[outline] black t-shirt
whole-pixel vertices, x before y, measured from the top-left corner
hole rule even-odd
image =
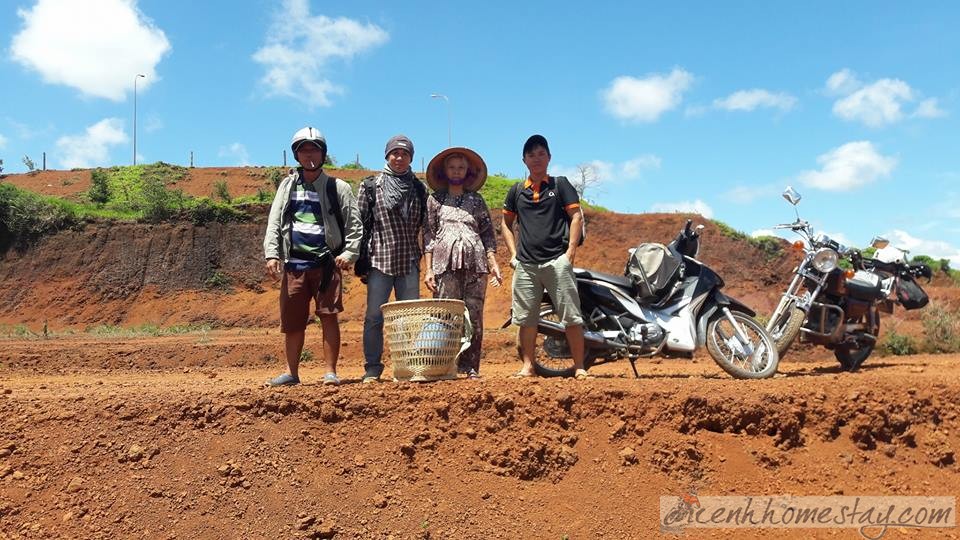
[[[566,251],[568,246],[567,237],[568,220],[567,209],[579,207],[579,197],[572,185],[565,179],[559,181],[554,177],[549,177],[548,180],[537,185],[531,185],[529,180],[518,182],[509,189],[504,204],[504,212],[515,215],[519,225],[519,231],[517,244],[517,258],[520,262],[541,264],[556,259]]]

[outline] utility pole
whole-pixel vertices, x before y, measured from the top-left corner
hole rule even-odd
[[[433,98],[443,99],[446,103],[448,115],[448,147],[452,147],[452,115],[450,107],[450,101],[447,95],[440,94],[434,93],[429,96]]]
[[[141,74],[137,74],[134,79],[134,104],[133,127],[133,165],[136,165],[137,153],[137,78],[145,78],[145,75]]]

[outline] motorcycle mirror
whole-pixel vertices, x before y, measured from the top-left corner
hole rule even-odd
[[[787,187],[782,194],[783,198],[784,198],[793,205],[796,206],[802,198],[802,196],[790,186]]]
[[[871,246],[877,249],[881,249],[886,248],[889,244],[889,240],[881,236],[876,236],[871,239]]]

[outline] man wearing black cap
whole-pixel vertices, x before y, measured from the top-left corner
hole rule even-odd
[[[547,170],[551,157],[547,140],[541,135],[532,135],[523,145],[523,161],[529,172],[528,180],[513,185],[508,192],[503,207],[503,237],[512,257],[511,263],[515,268],[512,291],[513,323],[520,326],[519,339],[524,364],[516,376],[525,377],[534,375],[534,357],[540,304],[545,290],[549,294],[556,312],[564,324],[577,379],[589,376],[584,369],[584,346],[583,321],[573,268],[576,252],[582,233],[582,219],[577,191],[566,179],[548,176]]]
[[[414,153],[413,141],[403,135],[396,135],[387,142],[385,149],[386,166],[376,177],[364,181],[361,186],[358,205],[361,218],[369,236],[370,269],[367,275],[367,302],[364,322],[363,343],[365,362],[364,384],[378,381],[384,369],[382,361],[384,319],[380,306],[388,301],[393,289],[397,301],[419,299],[419,261],[422,254],[422,233],[426,207],[426,188],[410,168]]]

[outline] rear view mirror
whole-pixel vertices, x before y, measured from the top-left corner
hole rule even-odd
[[[782,195],[785,199],[793,205],[796,206],[802,198],[801,195],[790,186],[787,186]]]

